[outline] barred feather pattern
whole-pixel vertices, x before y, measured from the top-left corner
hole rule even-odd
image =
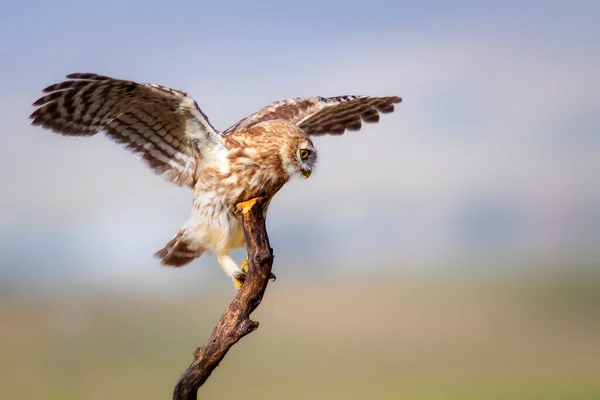
[[[403,100],[398,96],[379,97],[346,95],[326,98],[322,97],[288,99],[276,102],[262,109],[240,121],[235,125],[224,131],[225,136],[246,130],[252,126],[269,120],[282,119],[294,122],[308,135],[343,134],[346,130],[356,131],[361,129],[363,121],[367,123],[375,123],[379,121],[380,113],[390,113],[394,111],[394,104],[399,103]]]
[[[71,136],[90,136],[102,131],[110,138],[135,154],[156,173],[181,186],[185,185],[193,188],[195,184],[195,171],[204,153],[222,145],[219,133],[215,130],[192,98],[183,92],[160,86],[116,79],[94,74],[72,74],[67,76],[68,80],[50,86],[44,89],[45,95],[32,104],[38,108],[31,114],[32,124],[44,127],[60,134]]]

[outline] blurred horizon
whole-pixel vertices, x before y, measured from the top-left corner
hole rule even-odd
[[[600,302],[600,281],[512,282],[433,282],[420,279],[380,282],[341,278],[309,284],[270,284],[262,304],[252,317],[261,323],[259,329],[235,345],[199,392],[203,398],[294,399],[456,399],[591,400],[599,397],[600,322],[597,312]],[[72,399],[169,398],[179,376],[191,362],[193,350],[209,337],[216,321],[229,302],[231,295],[214,287],[208,291],[180,296],[126,294],[119,292],[63,292],[42,300],[0,302],[0,319],[10,322],[10,329],[0,330],[0,340],[8,345],[0,347],[0,399]]]

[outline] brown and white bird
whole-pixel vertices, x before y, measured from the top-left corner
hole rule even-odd
[[[156,173],[181,186],[189,186],[195,193],[190,219],[157,254],[163,265],[178,267],[189,263],[206,252],[215,252],[220,265],[238,288],[243,284],[246,272],[245,264],[240,268],[230,256],[230,250],[244,246],[243,231],[233,212],[237,203],[259,196],[273,197],[293,176],[309,177],[317,160],[317,153],[309,136],[328,134],[341,134],[346,130],[359,130],[362,122],[378,122],[380,113],[391,113],[395,103],[402,102],[400,97],[341,96],[328,98],[320,97],[290,99],[276,102],[247,117],[223,132],[216,130],[194,100],[184,92],[152,84],[145,84],[88,73],[75,73],[67,76],[68,80],[44,88],[45,95],[32,104],[38,108],[31,114],[32,124],[69,136],[91,136],[102,131],[111,139],[133,152]]]

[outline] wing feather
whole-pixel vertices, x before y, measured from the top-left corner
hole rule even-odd
[[[394,111],[394,104],[400,103],[402,99],[396,96],[381,97],[363,96],[338,96],[328,98],[320,97],[289,99],[276,102],[247,117],[225,131],[224,134],[234,134],[247,129],[252,126],[265,121],[277,119],[283,119],[294,122],[309,135],[342,134],[347,130],[356,131],[361,129],[363,121],[367,123],[375,123],[379,121],[380,114],[390,113]]]
[[[184,92],[157,85],[140,83],[88,73],[67,74],[68,80],[48,86],[42,92],[47,93],[32,104],[38,108],[30,116],[32,125],[40,126],[60,134],[71,136],[91,136],[103,130],[109,138],[135,154],[156,173],[179,185],[194,186],[196,166],[205,153],[223,145],[220,134],[210,123],[206,116],[191,97]]]

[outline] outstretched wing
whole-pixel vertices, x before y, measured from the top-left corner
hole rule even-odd
[[[86,73],[75,73],[67,76],[68,80],[49,86],[42,91],[48,93],[32,104],[38,108],[31,114],[32,124],[69,136],[91,136],[103,130],[108,137],[130,150],[158,174],[179,185],[195,186],[195,169],[205,153],[222,145],[220,135],[209,122],[206,116],[191,97],[183,92],[156,85],[139,83]]]
[[[294,122],[309,135],[342,134],[346,130],[356,131],[360,129],[363,121],[369,123],[375,123],[379,121],[379,113],[390,113],[394,111],[394,104],[403,101],[400,97],[395,96],[383,97],[359,96],[339,96],[327,98],[321,97],[289,99],[276,102],[247,117],[222,133],[231,134],[245,130],[252,126],[265,121],[277,119],[284,119]]]

